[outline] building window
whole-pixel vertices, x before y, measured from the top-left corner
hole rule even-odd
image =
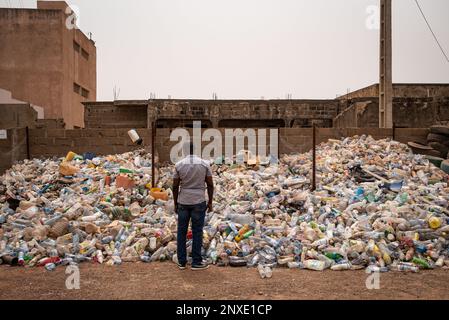
[[[87,61],[89,58],[89,54],[86,50],[82,48],[80,44],[74,40],[73,43],[73,45],[74,51],[80,53],[84,59],[85,58]]]
[[[75,93],[80,95],[84,97],[85,98],[89,98],[89,90],[88,90],[84,88],[78,84],[74,82],[73,85],[73,89]]]
[[[79,44],[75,41],[73,41],[73,47],[76,52],[80,52],[81,48]]]
[[[86,59],[87,61],[89,58],[89,53],[83,49],[81,49],[81,53],[82,57]]]
[[[89,96],[89,91],[87,89],[83,88],[82,89],[81,95],[85,98],[88,98]]]
[[[73,89],[75,93],[80,94],[81,86],[76,83],[73,83]]]

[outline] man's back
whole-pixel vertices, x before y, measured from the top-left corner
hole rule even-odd
[[[180,180],[180,193],[178,201],[180,204],[189,205],[197,204],[205,201],[205,185],[206,177],[212,175],[209,162],[202,159],[194,155],[189,155],[177,163],[175,166],[174,178]]]

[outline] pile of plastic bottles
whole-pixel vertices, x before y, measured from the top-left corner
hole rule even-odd
[[[283,155],[278,165],[257,163],[253,165],[222,164],[218,161],[212,161],[216,190],[213,212],[207,214],[203,237],[203,257],[210,263],[221,265],[257,267],[262,278],[271,277],[273,267],[343,270],[367,268],[372,271],[413,271],[449,266],[448,236],[449,198],[448,176],[421,155],[413,155],[406,145],[390,140],[376,140],[366,136],[324,142],[317,149],[317,189],[310,192],[312,165],[312,153]],[[172,165],[158,168],[158,189],[152,188],[150,155],[143,150],[103,157],[69,155],[62,159],[26,160],[7,171],[0,179],[0,262],[28,266],[43,266],[52,271],[57,265],[74,264],[84,261],[117,265],[126,262],[176,260],[176,237],[177,217],[174,211],[171,190]],[[191,249],[191,233],[188,234],[188,253]]]

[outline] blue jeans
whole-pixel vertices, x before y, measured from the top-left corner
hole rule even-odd
[[[177,252],[178,262],[183,265],[185,265],[187,261],[186,243],[186,239],[190,218],[192,221],[192,234],[193,238],[192,251],[193,260],[192,265],[198,265],[202,263],[202,258],[201,253],[204,221],[207,207],[206,202],[193,205],[188,205],[178,204],[178,218],[177,241]]]

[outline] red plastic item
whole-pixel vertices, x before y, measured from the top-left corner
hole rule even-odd
[[[189,239],[189,240],[193,238],[192,232],[190,229],[187,234],[187,239]]]
[[[49,257],[44,259],[39,262],[39,266],[44,266],[49,263],[53,263],[57,264],[61,259],[58,257]]]
[[[119,188],[130,189],[134,187],[134,181],[126,176],[127,175],[120,175],[116,177],[116,187]]]
[[[414,243],[412,239],[408,238],[403,238],[405,239],[401,239],[401,244],[403,247],[407,247],[410,248],[414,247]]]

